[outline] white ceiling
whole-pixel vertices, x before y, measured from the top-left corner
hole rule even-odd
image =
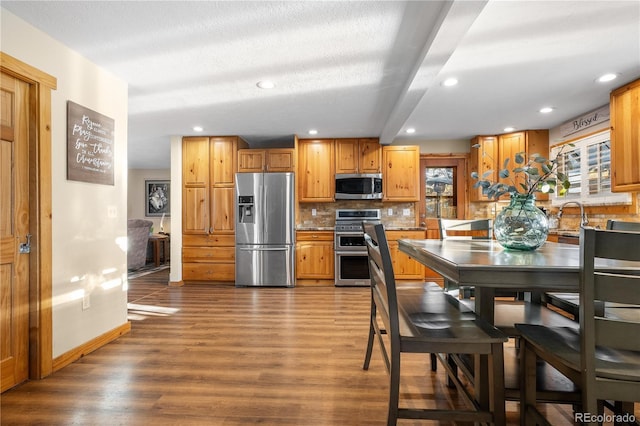
[[[351,1],[329,2],[297,1],[276,2],[62,1],[33,2],[3,0],[0,5],[129,83],[129,168],[169,168],[169,138],[174,135],[194,135],[193,126],[203,126],[205,135],[242,135],[254,146],[264,146],[295,134],[304,139],[309,129],[318,129],[318,137],[379,136],[384,144],[395,141],[440,141],[468,139],[477,134],[500,134],[507,125],[518,129],[551,128],[607,103],[611,89],[640,77],[640,1]],[[608,84],[595,83],[595,78],[610,71],[620,76]],[[274,80],[277,87],[269,91],[256,88],[256,82],[266,79]],[[440,82],[453,75],[461,82],[453,88],[443,87]],[[543,105],[556,108],[550,115],[537,112]],[[412,136],[404,132],[409,126],[417,130]]]

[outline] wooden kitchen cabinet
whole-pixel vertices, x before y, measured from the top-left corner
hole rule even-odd
[[[640,191],[640,151],[640,79],[612,91],[610,98],[611,148],[612,192],[627,192]]]
[[[291,148],[275,148],[271,149],[244,149],[238,150],[238,172],[294,172],[295,168],[295,149]]]
[[[549,155],[549,134],[548,130],[530,130],[500,135],[498,137],[498,154],[497,167],[501,169],[506,158],[510,159],[507,167],[512,177],[500,180],[509,185],[513,185],[514,183],[512,170],[516,167],[522,166],[515,163],[515,155],[520,152],[524,152],[527,159],[531,155],[537,153],[548,159]],[[548,200],[550,195],[538,192],[536,194],[536,200]],[[522,175],[514,182],[517,187],[525,180]]]
[[[237,169],[237,150],[247,146],[245,141],[237,137],[184,137],[183,142],[183,186],[182,190],[183,242],[183,279],[187,281],[233,281],[235,277],[235,240],[234,189],[235,173]]]
[[[425,231],[401,231],[387,230],[386,233],[395,276],[399,280],[423,280],[425,275],[425,267],[417,261],[399,250],[398,240],[403,239],[425,239]]]
[[[333,231],[296,231],[296,279],[334,280],[334,235]]]
[[[471,178],[471,172],[477,172],[480,179],[487,179],[493,182],[497,182],[498,172],[497,160],[498,158],[498,140],[497,136],[477,136],[471,140],[468,182],[469,190],[470,202],[483,201],[489,201],[489,199],[483,192],[483,188],[479,187],[474,189],[474,186],[478,180]],[[484,173],[491,172],[488,176],[483,178]]]
[[[412,202],[419,201],[420,197],[420,152],[418,146],[383,146],[383,201],[406,202]]]
[[[298,140],[298,165],[297,174],[299,202],[333,202],[335,193],[335,170],[334,147],[334,139],[307,140]]]
[[[367,173],[381,173],[381,148],[378,139],[374,138],[361,138],[359,139],[337,139],[335,143],[335,160],[336,164],[335,169],[335,173],[340,174]]]

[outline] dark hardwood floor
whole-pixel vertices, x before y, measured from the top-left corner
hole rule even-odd
[[[305,287],[293,288],[238,288],[216,285],[189,285],[179,288],[167,286],[168,270],[131,280],[129,292],[131,332],[44,379],[25,383],[0,395],[0,417],[2,425],[42,424],[51,425],[242,425],[253,424],[276,425],[385,425],[386,419],[388,378],[377,346],[368,372],[361,370],[368,329],[369,292],[367,288]],[[461,404],[459,398],[445,386],[443,368],[436,373],[429,372],[429,356],[409,356],[404,360],[402,398],[415,407],[427,399],[429,404],[444,407]],[[573,424],[570,410],[553,405],[548,411],[554,424]],[[518,424],[517,403],[507,403],[509,424]],[[430,422],[401,420],[399,425],[424,425]]]

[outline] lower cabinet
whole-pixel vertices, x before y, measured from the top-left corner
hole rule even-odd
[[[296,231],[296,278],[301,279],[324,280],[334,280],[334,235],[333,231]]]
[[[421,264],[409,256],[399,250],[399,245],[397,241],[401,239],[425,239],[425,231],[399,231],[387,230],[386,232],[391,256],[395,278],[399,280],[423,280],[425,276],[425,267]]]
[[[183,235],[183,280],[188,281],[216,281],[233,282],[235,279],[235,237],[233,233],[226,235]]]

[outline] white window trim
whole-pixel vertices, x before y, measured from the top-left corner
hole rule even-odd
[[[631,193],[608,193],[604,195],[592,195],[581,192],[580,194],[572,194],[568,193],[564,196],[560,196],[556,193],[551,194],[551,202],[552,206],[559,206],[564,203],[570,201],[577,201],[585,205],[609,205],[632,204]],[[610,130],[606,130],[571,142],[575,147],[581,150],[580,154],[581,162],[581,170],[588,170],[585,166],[587,159],[586,150],[587,146],[605,141],[610,139]],[[585,173],[581,173],[581,188],[588,188],[588,178]],[[558,152],[564,144],[551,147],[551,158],[555,158]]]

